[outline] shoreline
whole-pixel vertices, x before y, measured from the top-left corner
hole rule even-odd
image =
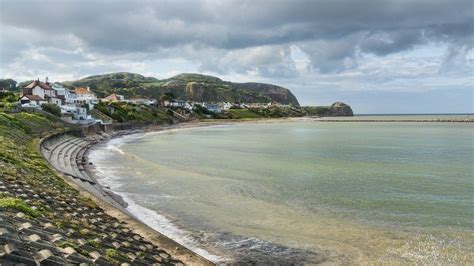
[[[322,120],[312,117],[306,117],[298,118],[245,119],[233,120],[210,120],[186,122],[168,125],[158,125],[137,129],[130,129],[107,132],[99,132],[81,137],[81,139],[89,139],[90,143],[81,157],[81,161],[84,166],[84,171],[88,173],[94,183],[90,186],[83,186],[81,181],[78,183],[76,178],[66,174],[55,167],[53,163],[48,160],[42,149],[43,142],[58,134],[43,137],[39,143],[41,153],[50,166],[59,174],[71,185],[82,193],[93,199],[106,213],[128,224],[129,228],[161,247],[177,258],[188,264],[212,265],[214,262],[182,245],[166,235],[163,234],[141,221],[138,217],[127,210],[128,203],[119,195],[112,191],[106,186],[100,184],[97,180],[97,171],[94,166],[89,160],[89,155],[92,149],[113,139],[136,134],[184,129],[189,129],[213,126],[220,126],[240,124],[250,124],[296,122],[304,121],[319,122],[406,122],[400,120],[390,121],[384,120],[380,121],[342,120]],[[408,122],[420,122],[411,120]],[[78,165],[70,165],[78,168]],[[441,122],[439,121],[428,121],[431,122]],[[78,171],[82,169],[74,169]]]
[[[292,119],[288,120],[288,119],[286,120],[279,120],[263,121],[259,120],[255,121],[233,121],[236,123],[230,123],[233,124],[237,124],[243,122],[250,122],[250,124],[253,124],[261,122],[265,123],[272,122],[278,123],[279,122],[290,122],[291,120]],[[187,135],[191,135],[193,134],[192,132],[185,131]],[[287,123],[289,124],[285,124],[282,126],[290,126],[291,128],[291,124]],[[211,123],[211,125],[220,125],[217,123]],[[159,210],[159,205],[156,206],[156,210]],[[141,135],[137,135],[137,138],[141,138]],[[117,143],[112,143],[110,144],[114,145]],[[132,173],[128,173],[132,175],[133,175],[133,171]],[[154,135],[157,137],[160,135]],[[124,142],[127,142],[127,140],[124,140]],[[235,256],[238,258],[241,256]],[[127,150],[124,149],[125,153]],[[112,185],[110,185],[113,187],[116,187]],[[165,158],[166,158],[166,156],[162,157]],[[116,191],[120,191],[122,190],[118,190]],[[196,124],[199,125],[199,124],[200,123]],[[119,145],[116,146],[119,147]],[[342,253],[345,254],[347,253]]]
[[[92,199],[97,205],[103,209],[105,213],[120,220],[128,224],[131,229],[145,238],[161,247],[173,256],[187,264],[214,265],[214,262],[177,242],[170,237],[154,229],[127,210],[128,204],[120,195],[110,190],[110,188],[99,183],[95,166],[88,157],[93,148],[106,143],[113,139],[136,134],[142,134],[184,129],[192,129],[216,126],[221,126],[239,124],[252,124],[294,122],[301,121],[301,118],[271,118],[267,119],[260,119],[220,120],[183,122],[175,124],[159,125],[107,132],[98,132],[79,137],[81,139],[90,141],[82,155],[79,164],[71,164],[71,167],[77,172],[84,171],[93,183],[83,181],[78,182],[81,178],[71,174],[66,173],[56,166],[60,163],[47,159],[48,155],[44,148],[44,143],[60,135],[67,135],[72,133],[70,132],[53,133],[40,139],[38,146],[41,154],[50,167],[70,185],[81,192],[85,196]],[[220,255],[209,254],[211,257]],[[82,170],[79,165],[83,166]]]

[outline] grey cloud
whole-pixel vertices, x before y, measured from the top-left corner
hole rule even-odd
[[[262,46],[258,47],[248,48],[226,52],[221,50],[217,52],[223,55],[215,57],[211,60],[205,60],[205,58],[199,58],[200,62],[205,62],[201,66],[201,71],[210,71],[218,73],[224,73],[228,71],[232,71],[236,73],[243,74],[255,73],[261,76],[286,78],[290,77],[294,77],[298,75],[294,61],[291,58],[291,51],[289,46]]]
[[[390,33],[386,32],[379,32],[371,33],[361,42],[360,47],[362,51],[375,54],[381,56],[401,51],[407,50],[412,48],[416,45],[425,42],[425,39],[421,30],[409,30],[403,31]]]
[[[211,69],[224,72],[229,71],[244,72],[249,71],[251,64],[262,75],[276,75],[295,76],[290,56],[283,56],[284,62],[278,56],[269,64],[260,63],[261,57],[252,56],[253,62],[234,60],[232,64],[224,61],[244,51],[253,51],[259,47],[281,47],[297,44],[310,57],[312,67],[324,73],[342,71],[356,67],[359,53],[368,53],[381,56],[408,50],[430,42],[442,42],[467,47],[468,51],[473,47],[473,2],[469,0],[440,1],[422,0],[414,1],[402,0],[380,1],[375,0],[345,1],[340,0],[328,1],[305,0],[295,1],[216,1],[212,0],[194,1],[115,1],[107,0],[61,1],[57,0],[39,1],[10,1],[2,0],[0,9],[2,61],[10,62],[18,53],[12,43],[17,43],[22,50],[30,46],[55,47],[61,46],[58,41],[72,36],[80,42],[80,47],[89,53],[104,57],[109,55],[122,56],[128,54],[147,56],[186,56],[192,60],[199,60],[203,69]],[[199,56],[179,51],[183,47],[193,47],[193,53],[201,53],[207,56]],[[9,33],[16,29],[29,32],[31,36]],[[67,49],[78,48],[73,45]]]
[[[353,44],[359,42],[362,37],[360,33],[335,40],[324,40],[309,42],[304,42],[298,46],[309,56],[312,66],[323,73],[338,72],[349,69],[354,68],[357,63],[356,57],[357,47]]]

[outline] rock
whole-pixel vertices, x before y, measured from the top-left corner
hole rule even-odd
[[[35,254],[34,258],[37,263],[40,263],[45,260],[52,256],[54,254],[49,250],[47,248],[36,253],[36,256]]]
[[[75,249],[71,247],[67,247],[63,249],[59,249],[64,255],[66,258],[75,253],[77,253]]]
[[[329,107],[329,116],[353,116],[353,112],[350,106],[344,103],[340,102],[336,102]]]
[[[9,254],[15,251],[17,251],[17,248],[11,244],[7,244],[3,246],[0,246],[0,257],[4,256],[5,255]]]
[[[29,236],[28,235],[27,240],[30,242],[35,242],[39,240],[41,240],[40,236],[36,234],[33,234]]]
[[[31,227],[33,226],[28,222],[24,223],[23,223],[18,226],[18,229],[19,231],[30,228]]]
[[[9,233],[7,229],[3,228],[0,228],[0,236],[5,235],[7,235]]]
[[[90,252],[89,255],[93,260],[93,262],[97,261],[101,256],[100,253],[96,252],[98,251],[92,251],[94,252]]]

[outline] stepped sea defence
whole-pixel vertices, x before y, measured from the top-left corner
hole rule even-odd
[[[122,207],[105,194],[103,190],[87,172],[83,160],[86,149],[98,139],[77,138],[77,133],[60,127],[66,125],[59,120],[36,114],[21,113],[16,115],[0,114],[1,150],[0,167],[0,263],[49,264],[61,265],[66,264],[94,263],[104,265],[128,263],[139,265],[148,265],[156,263],[173,264],[192,263],[207,264],[208,262],[164,236],[160,235],[121,211]],[[40,148],[44,155],[63,176],[60,176],[49,168],[40,154]],[[46,136],[53,133],[52,137],[48,137],[37,146],[39,136]],[[76,181],[79,186],[69,181]]]

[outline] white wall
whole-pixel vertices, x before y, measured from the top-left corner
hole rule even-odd
[[[32,95],[37,95],[44,99],[45,93],[44,94],[44,89],[40,88],[42,87],[37,86],[35,87],[34,87],[32,91]]]

